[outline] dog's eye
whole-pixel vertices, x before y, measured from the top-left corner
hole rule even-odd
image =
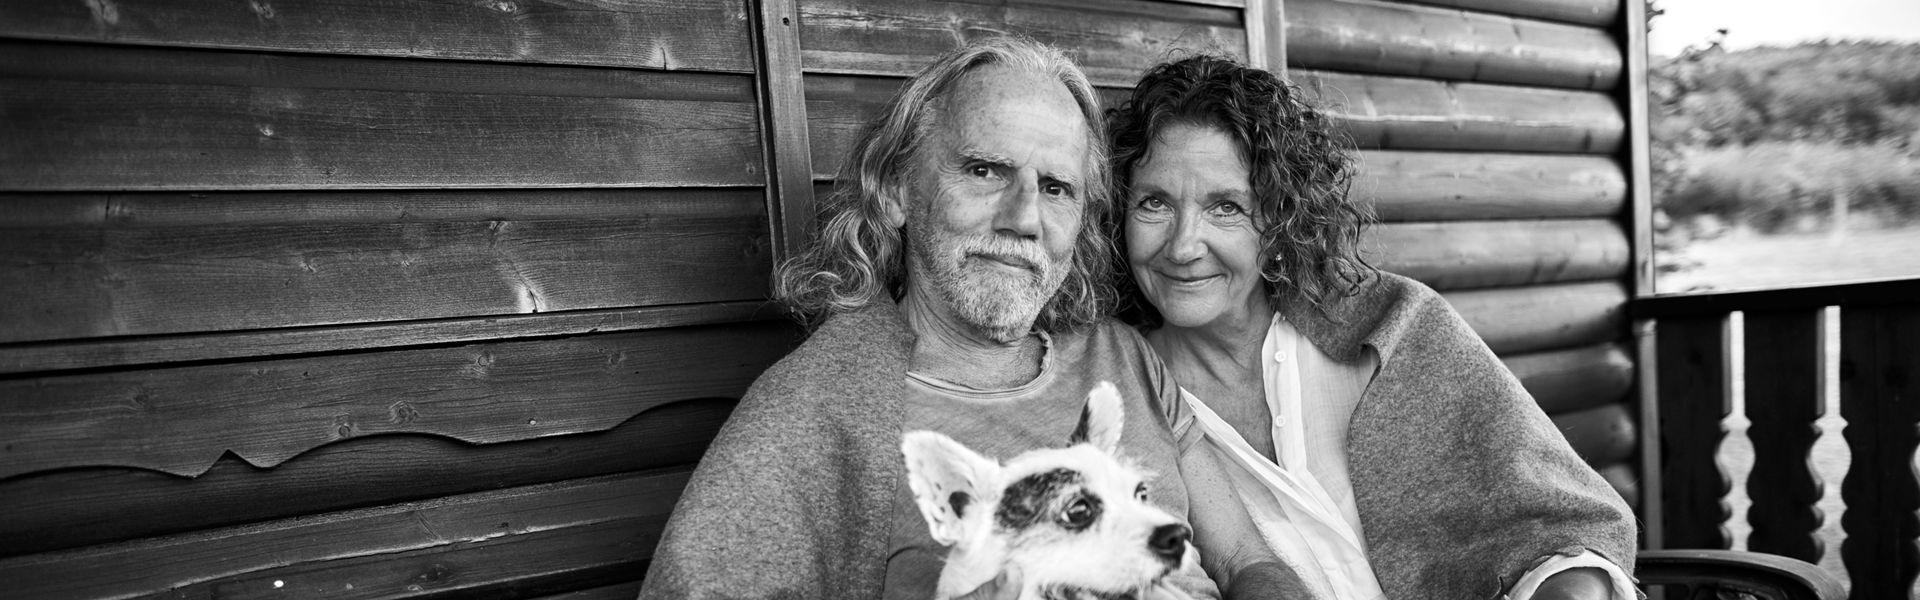
[[[1137,486],[1134,494],[1136,499],[1143,502],[1147,501],[1147,488],[1143,482]]]
[[[1097,516],[1097,507],[1086,497],[1082,496],[1069,503],[1062,512],[1060,518],[1062,523],[1070,529],[1076,530],[1083,529],[1089,526]]]

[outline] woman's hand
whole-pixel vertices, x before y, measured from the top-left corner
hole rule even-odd
[[[1599,568],[1586,567],[1565,570],[1548,577],[1536,591],[1533,597],[1537,600],[1609,600],[1613,594],[1612,583],[1606,572]]]

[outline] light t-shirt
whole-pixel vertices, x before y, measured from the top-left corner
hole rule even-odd
[[[935,430],[986,456],[1002,462],[1030,449],[1065,446],[1084,409],[1088,392],[1100,381],[1114,382],[1123,400],[1124,414],[1120,453],[1146,471],[1149,501],[1185,521],[1189,503],[1179,469],[1176,428],[1184,430],[1194,422],[1156,356],[1135,331],[1110,319],[1079,333],[1048,336],[1040,374],[1027,384],[1004,390],[978,390],[912,373],[907,376],[904,430]],[[922,600],[932,597],[948,550],[934,541],[904,479],[898,485],[883,597]],[[1197,567],[1174,576],[1174,583],[1203,597],[1219,597],[1210,580]]]

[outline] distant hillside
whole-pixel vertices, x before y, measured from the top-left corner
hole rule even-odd
[[[1920,44],[1842,42],[1726,51],[1715,45],[1649,65],[1654,196],[1660,208],[1687,230],[1705,222],[1706,229],[1676,232],[1676,243],[1718,227],[1693,217],[1713,217],[1718,224],[1750,227],[1763,232],[1817,228],[1845,229],[1849,220],[1861,225],[1889,225],[1920,222],[1920,103]]]
[[[1649,70],[1650,87],[1659,111],[1656,135],[1686,146],[1748,145],[1765,141],[1818,141],[1851,144],[1890,143],[1906,150],[1920,146],[1915,134],[1920,132],[1920,44],[1839,42],[1804,44],[1785,48],[1767,47],[1729,52],[1714,46],[1656,62]]]

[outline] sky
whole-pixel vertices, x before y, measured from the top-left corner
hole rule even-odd
[[[1724,46],[1734,50],[1764,45],[1787,46],[1803,41],[1816,41],[1821,39],[1920,42],[1920,0],[1656,0],[1656,6],[1666,12],[1653,20],[1649,40],[1651,54],[1672,56],[1688,45],[1703,46],[1716,35],[1715,29],[1730,29]]]

